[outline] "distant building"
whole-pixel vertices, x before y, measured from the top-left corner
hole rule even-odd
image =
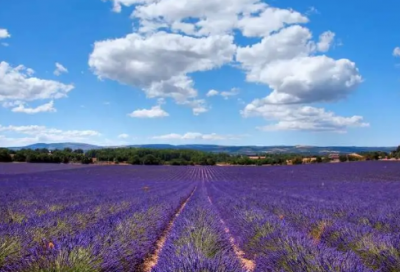
[[[328,155],[329,158],[333,160],[335,160],[339,159],[339,155],[340,157],[339,153],[332,153]]]

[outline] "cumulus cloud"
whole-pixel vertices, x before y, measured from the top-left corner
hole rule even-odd
[[[8,31],[7,29],[0,28],[0,39],[10,38],[11,36]]]
[[[151,32],[163,27],[184,26],[179,28],[180,31],[187,34],[192,34],[200,36],[205,35],[216,35],[231,32],[233,28],[237,27],[239,18],[245,15],[259,12],[267,8],[266,4],[259,0],[228,0],[224,1],[200,0],[183,0],[179,2],[167,0],[151,0],[145,2],[141,5],[136,6],[132,16],[140,21],[141,26],[140,31],[145,32]],[[188,18],[196,18],[195,22],[190,24],[185,21]]]
[[[66,97],[69,92],[75,88],[72,84],[64,84],[57,81],[41,79],[33,76],[34,70],[21,65],[14,68],[6,62],[0,62],[0,102],[3,102],[3,106],[7,104],[13,103],[17,106],[24,102],[38,100],[57,99]],[[43,111],[45,109],[49,110],[52,102],[44,105],[39,110]],[[23,106],[18,108],[18,110],[24,110]],[[26,111],[34,111],[35,109],[29,109]]]
[[[396,47],[393,52],[393,56],[398,57],[400,57],[400,47]]]
[[[237,60],[242,63],[242,67],[246,70],[248,81],[266,84],[272,89],[272,93],[265,99],[265,102],[280,104],[284,103],[297,103],[330,102],[345,98],[362,83],[362,78],[355,64],[349,60],[345,59],[335,60],[326,56],[317,56],[313,55],[318,47],[311,39],[312,37],[310,31],[306,28],[297,25],[285,28],[279,32],[263,38],[261,42],[251,46],[243,47],[238,49]],[[322,36],[330,36],[327,33]]]
[[[242,138],[240,137],[242,136],[228,135],[221,135],[214,133],[208,134],[204,134],[196,132],[187,132],[189,133],[182,134],[178,134],[174,133],[163,135],[157,136],[153,136],[152,139],[161,140],[199,140],[210,141],[229,140],[234,140]]]
[[[28,126],[4,126],[0,125],[0,146],[17,146],[31,144],[39,142],[53,143],[56,142],[77,142],[93,140],[93,137],[97,137],[101,135],[99,132],[92,130],[65,130],[50,128],[43,126],[32,125]],[[13,137],[7,136],[8,132],[9,133],[13,134]],[[17,135],[21,137],[15,137],[14,135]]]
[[[129,135],[124,133],[125,134],[122,134],[118,135],[118,138],[121,139],[125,139],[129,138]]]
[[[160,105],[156,105],[149,109],[140,109],[136,110],[129,114],[127,115],[134,118],[160,118],[169,116],[169,114],[165,111],[162,109]]]
[[[35,108],[25,107],[25,105],[21,103],[16,107],[12,109],[12,112],[24,113],[29,114],[33,114],[45,112],[54,112],[58,111],[54,108],[54,101],[51,101],[47,103],[39,106]]]
[[[178,104],[189,105],[191,100],[196,100],[198,93],[194,86],[193,80],[187,75],[188,73],[211,70],[231,61],[235,52],[236,47],[233,43],[233,37],[228,35],[196,38],[165,32],[159,32],[146,36],[142,36],[136,33],[130,34],[123,38],[96,42],[89,60],[90,67],[99,78],[106,78],[136,87],[141,88],[149,98],[161,97],[174,99]]]
[[[55,74],[53,75],[59,76],[63,73],[68,73],[68,72],[67,68],[66,68],[61,64],[57,62],[58,63],[55,63],[56,68],[53,73]]]
[[[334,33],[330,31],[325,31],[327,32],[322,33],[319,38],[319,42],[317,43],[317,47],[318,51],[322,52],[326,52],[329,51],[330,48],[335,37],[335,33]]]
[[[325,131],[342,133],[346,132],[348,128],[355,127],[368,127],[369,123],[364,122],[362,116],[355,116],[347,117],[339,116],[332,112],[326,110],[322,108],[318,108],[309,106],[289,105],[268,105],[254,102],[247,105],[243,111],[241,112],[244,117],[250,117],[257,116],[265,118],[267,121],[274,122],[271,124],[263,127],[259,127],[260,130],[272,131],[277,130],[291,130],[314,131]]]
[[[238,27],[242,32],[244,36],[251,37],[263,37],[267,36],[273,32],[281,29],[288,25],[300,23],[306,23],[309,21],[308,18],[297,12],[292,10],[268,7],[259,14],[249,14],[245,16],[238,21]]]

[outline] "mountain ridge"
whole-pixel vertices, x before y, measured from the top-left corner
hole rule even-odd
[[[265,146],[250,145],[236,146],[205,144],[185,144],[181,145],[161,144],[150,144],[115,146],[101,146],[83,143],[78,143],[66,142],[64,143],[54,143],[50,144],[42,143],[38,143],[22,147],[8,147],[8,149],[15,150],[45,148],[51,150],[68,148],[75,149],[81,149],[85,151],[92,149],[117,148],[141,148],[164,149],[191,149],[209,152],[222,152],[232,154],[247,154],[278,153],[288,153],[311,154],[345,153],[369,152],[376,151],[381,151],[390,152],[396,149],[396,147],[380,147],[344,146],[320,146],[298,145],[287,145]]]

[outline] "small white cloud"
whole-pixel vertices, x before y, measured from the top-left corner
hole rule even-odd
[[[68,73],[67,67],[66,69],[62,64],[61,64],[57,62],[58,63],[55,63],[56,68],[54,72],[53,71],[54,75],[59,76],[63,73]]]
[[[206,95],[208,97],[210,97],[218,95],[220,93],[216,90],[212,89],[211,91],[210,89]]]
[[[167,103],[165,102],[165,98],[158,98],[157,100],[157,104],[160,105]]]
[[[111,104],[111,102],[107,101],[103,102],[103,104],[107,106]]]
[[[335,33],[334,33],[330,31],[325,31],[327,32],[322,33],[319,38],[319,42],[317,43],[317,47],[318,51],[322,52],[326,52],[329,51],[330,48],[335,37]]]
[[[320,13],[316,7],[312,6],[310,7],[309,7],[307,11],[304,13],[308,16],[314,14],[320,14]]]
[[[400,47],[396,47],[393,52],[393,56],[398,57],[400,57]]]
[[[160,118],[169,116],[169,114],[165,111],[162,109],[160,105],[155,105],[157,106],[154,106],[150,109],[140,109],[136,110],[129,114],[127,115],[134,118]]]
[[[8,47],[9,45],[9,44],[4,42],[5,43],[0,43],[3,45],[1,46]]]
[[[16,107],[12,109],[12,112],[22,113],[31,114],[35,114],[43,112],[54,112],[58,111],[54,108],[54,103],[53,101],[50,101],[50,102],[39,106],[35,108],[24,107],[26,106],[24,104],[20,104]]]
[[[239,94],[239,89],[237,88],[233,88],[229,91],[224,91],[220,92],[216,90],[213,89],[209,91],[206,95],[208,97],[216,96],[220,95],[221,96],[225,99],[227,99],[232,96],[235,96]]]
[[[229,97],[238,95],[239,93],[239,89],[237,88],[233,88],[229,91],[225,91],[221,92],[221,96],[225,98],[223,99],[228,99]]]
[[[10,38],[11,36],[8,31],[9,30],[5,29],[0,28],[0,39]]]
[[[121,139],[125,139],[129,138],[129,135],[124,133],[125,134],[122,134],[118,135],[118,138]]]

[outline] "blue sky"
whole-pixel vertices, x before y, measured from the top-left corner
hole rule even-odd
[[[223,2],[208,0],[147,0],[57,0],[14,0],[0,2],[0,146],[18,146],[39,142],[81,142],[105,145],[156,143],[186,144],[193,143],[232,145],[321,145],[395,146],[399,144],[400,127],[398,123],[400,94],[400,35],[395,26],[400,24],[398,1],[391,0],[377,6],[375,1],[369,0],[360,5],[357,1],[331,0],[324,1],[310,0],[306,1],[278,0],[266,2],[257,0],[227,0]]]

